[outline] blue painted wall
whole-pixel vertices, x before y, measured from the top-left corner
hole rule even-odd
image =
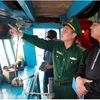
[[[28,65],[28,67],[33,67],[37,64],[36,61],[36,54],[34,45],[33,45],[28,42],[24,40],[23,39],[24,43],[23,47],[24,49],[24,53],[25,59]],[[28,29],[30,30],[24,31],[24,33],[33,35],[33,28]]]
[[[34,23],[33,28],[44,28],[42,29],[47,28],[52,28],[59,29],[60,25],[61,24],[53,23]]]

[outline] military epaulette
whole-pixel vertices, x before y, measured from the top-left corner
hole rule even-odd
[[[76,45],[83,51],[87,50],[86,49],[80,45],[78,44]]]

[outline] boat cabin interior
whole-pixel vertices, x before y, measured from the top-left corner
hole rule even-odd
[[[28,0],[30,1],[24,0],[1,0],[0,3],[0,99],[45,99],[50,96],[49,93],[45,94],[49,96],[44,96],[46,95],[41,93],[43,93],[43,89],[42,85],[43,81],[43,72],[39,71],[39,67],[42,61],[43,57],[44,50],[41,49],[32,45],[26,41],[25,41],[19,37],[15,36],[11,36],[9,32],[9,28],[8,23],[15,27],[22,32],[32,35],[36,35],[41,38],[45,39],[48,30],[52,29],[56,31],[57,33],[57,38],[60,39],[62,30],[63,30],[63,26],[68,20],[70,18],[74,15],[76,15],[79,19],[82,30],[83,37],[81,38],[77,38],[77,42],[85,48],[88,49],[96,42],[90,35],[90,27],[95,20],[98,15],[98,21],[99,19],[99,15],[100,1],[88,0],[85,1],[77,0]],[[13,87],[12,83],[14,82],[14,79],[18,79],[20,83],[13,83],[15,84]]]

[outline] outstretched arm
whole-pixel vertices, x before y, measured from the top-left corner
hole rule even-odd
[[[44,49],[52,52],[54,47],[55,47],[58,42],[57,42],[53,40],[49,40],[49,41],[39,38],[37,37],[39,36],[33,35],[23,34],[23,33],[19,31],[15,28],[9,24],[8,24],[10,28],[9,32],[10,32],[11,35],[16,35],[22,37],[22,39],[23,39],[36,46],[42,49]]]

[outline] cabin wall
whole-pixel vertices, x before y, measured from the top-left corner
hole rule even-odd
[[[34,45],[33,45],[28,42],[23,40],[24,42],[23,49],[24,47],[24,56],[28,66],[30,67],[34,67],[37,63],[36,62],[36,54]],[[33,28],[29,28],[31,29],[24,31],[24,33],[32,35],[34,35],[33,30]]]

